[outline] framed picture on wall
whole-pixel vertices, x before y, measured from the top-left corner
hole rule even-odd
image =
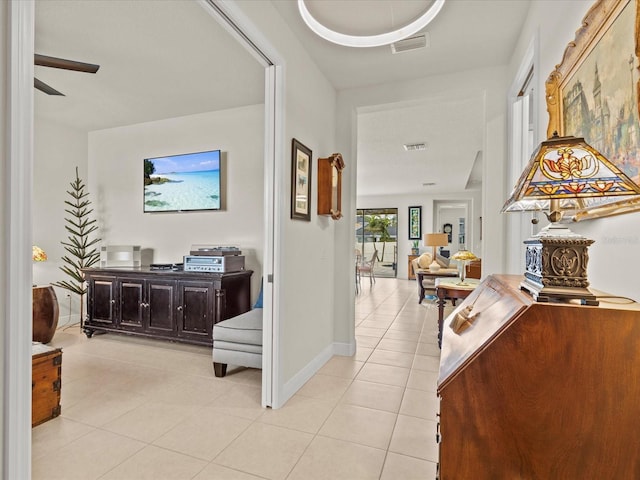
[[[421,240],[421,206],[409,206],[408,209],[408,216],[409,220],[408,225],[409,240]]]
[[[597,0],[588,12],[576,34],[575,40],[567,46],[562,60],[546,81],[546,95],[549,118],[547,133],[549,139],[555,131],[562,135],[582,137],[635,182],[640,182],[640,137],[637,133],[640,129],[640,71],[638,64],[640,49],[640,0]],[[577,221],[640,210],[640,196],[630,196],[621,200],[616,197],[596,197],[585,199],[583,207],[578,210],[573,219]]]
[[[294,138],[292,141],[292,174],[291,197],[291,218],[301,220],[310,221],[311,215],[311,186],[312,164],[312,151]]]

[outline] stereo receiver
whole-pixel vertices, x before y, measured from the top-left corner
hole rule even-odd
[[[240,255],[209,256],[199,255],[188,255],[184,257],[184,271],[201,272],[226,273],[241,271],[245,269],[245,257]]]

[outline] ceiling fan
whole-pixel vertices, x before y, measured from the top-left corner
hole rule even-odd
[[[86,63],[54,57],[37,54],[35,54],[35,65],[75,71],[89,73],[96,73],[100,67],[99,65]],[[60,92],[34,77],[34,87],[39,90],[49,95],[55,95],[64,96],[64,94]]]

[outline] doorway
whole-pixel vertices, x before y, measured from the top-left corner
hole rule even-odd
[[[379,209],[357,209],[355,231],[355,248],[361,255],[364,260],[370,260],[375,257],[374,270],[375,276],[393,278],[397,277],[397,235],[398,213],[397,208],[381,208]]]
[[[434,203],[434,216],[435,220],[434,231],[436,231],[448,234],[448,246],[441,249],[448,251],[450,256],[460,250],[473,248],[472,245],[471,226],[469,222],[470,201],[466,200],[456,200],[440,201],[436,200]]]
[[[32,233],[31,194],[33,151],[33,71],[35,6],[33,2],[10,2],[8,22],[11,27],[9,31],[10,38],[7,59],[10,53],[10,71],[7,76],[12,78],[8,90],[9,106],[7,110],[11,115],[11,124],[6,133],[9,155],[6,169],[11,172],[11,186],[4,197],[7,203],[5,219],[10,226],[10,235],[7,242],[16,260],[7,265],[7,278],[12,278],[11,289],[7,287],[5,296],[8,301],[6,308],[8,322],[5,346],[11,346],[3,352],[3,365],[10,365],[3,385],[5,411],[4,420],[4,432],[6,441],[4,469],[7,478],[30,478],[31,405],[29,401],[31,388],[28,381],[31,375],[31,332],[23,320],[31,316],[31,266],[30,248]],[[276,158],[282,157],[283,147],[278,139],[282,138],[280,117],[282,113],[282,81],[275,66],[264,66],[268,76],[267,85],[269,99],[264,99],[269,121],[265,151],[265,174],[269,195],[265,195],[265,213],[268,224],[278,223],[278,218],[274,213],[272,192],[280,186],[275,182],[273,172]],[[264,272],[272,277],[272,265],[279,263],[273,259],[273,243],[278,239],[275,235],[266,240],[265,263]],[[266,282],[270,290],[265,289],[265,300],[268,308],[274,283]],[[267,399],[271,398],[271,377],[266,385],[269,390]]]

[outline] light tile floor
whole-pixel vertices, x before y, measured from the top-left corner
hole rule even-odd
[[[312,479],[351,480],[365,479],[406,480],[435,478],[438,453],[435,439],[438,404],[436,389],[439,355],[437,344],[437,307],[428,301],[418,306],[415,281],[380,278],[372,287],[366,281],[356,299],[356,335],[359,349],[354,357],[334,357],[279,410],[261,409],[260,370],[232,368],[223,380],[212,376],[211,349],[109,334],[86,339],[77,326],[57,331],[52,344],[63,348],[61,416],[32,429],[32,479],[132,480],[215,479],[243,480],[258,479],[308,480]]]

